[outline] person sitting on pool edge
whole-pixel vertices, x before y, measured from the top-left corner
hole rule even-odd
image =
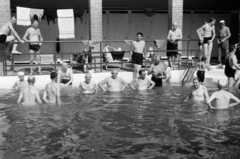
[[[170,81],[172,77],[171,67],[169,66],[169,62],[168,61],[164,61],[165,72],[165,76],[166,82],[170,82]]]
[[[211,96],[207,102],[208,106],[212,109],[227,109],[227,108],[235,106],[239,104],[240,102],[240,100],[231,93],[224,90],[224,89],[227,85],[227,84],[226,80],[222,79],[221,78],[218,82],[218,85],[219,91],[214,92]],[[211,104],[211,102],[215,99],[216,99],[214,104],[214,108]],[[235,103],[231,103],[230,105],[230,100],[232,99],[237,102]]]
[[[81,82],[79,86],[79,91],[83,93],[84,94],[92,94],[98,91],[97,86],[95,82],[91,81],[92,77],[93,76],[89,73],[88,72],[85,76],[85,81]]]
[[[191,89],[191,92],[188,98],[186,99],[191,99],[197,101],[207,101],[209,98],[208,91],[206,87],[202,85],[200,85],[200,82],[199,77],[198,79],[197,77],[193,79],[193,85]]]
[[[151,65],[148,72],[148,75],[150,75],[152,74],[151,82],[152,80],[155,84],[155,86],[162,87],[162,78],[164,78],[165,72],[164,66],[161,62],[161,60],[160,56],[156,56],[154,59],[154,63],[152,64]]]
[[[94,73],[94,69],[92,69],[92,65],[91,64],[87,64],[86,74],[87,73],[93,74]]]
[[[40,99],[39,92],[34,86],[35,82],[35,77],[33,76],[29,76],[28,79],[28,83],[29,85],[23,88],[20,93],[19,97],[17,101],[17,103],[21,103],[21,102],[23,98],[23,103],[21,104],[26,105],[35,105],[36,103],[36,99],[39,104],[42,104],[42,100]]]
[[[73,72],[71,68],[68,68],[68,64],[64,62],[62,63],[62,67],[60,70],[59,68],[57,82],[60,83],[61,83],[65,86],[72,85],[73,79]]]
[[[146,77],[146,72],[144,70],[140,70],[139,73],[139,77],[136,78],[136,79],[129,83],[129,85],[132,89],[143,90],[151,89],[155,86],[155,82],[154,82],[151,80],[147,78]],[[136,86],[136,87],[134,86],[135,84]],[[147,86],[151,85],[150,86],[150,87]]]
[[[59,75],[55,72],[52,72],[50,75],[50,77],[52,81],[46,85],[45,90],[43,96],[43,100],[47,103],[58,103],[56,104],[61,105],[60,92],[60,84],[56,82],[57,80],[57,76]]]
[[[127,85],[127,82],[122,79],[123,78],[117,77],[118,73],[119,72],[115,69],[114,69],[111,74],[113,75],[110,77],[108,77],[102,81],[98,83],[98,85],[102,91],[117,92],[123,91]],[[105,85],[107,85],[107,90],[106,87],[105,89],[103,85],[107,84]]]
[[[27,81],[25,81],[24,76],[25,75],[24,72],[20,71],[19,73],[18,71],[18,76],[19,80],[15,82],[15,83],[12,88],[17,89],[21,89],[25,87],[25,86],[29,86],[28,85]]]

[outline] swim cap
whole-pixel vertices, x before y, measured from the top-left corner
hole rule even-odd
[[[24,72],[20,71],[19,73],[18,71],[18,76],[24,76],[25,75]]]
[[[222,79],[221,78],[218,82],[218,86],[221,88],[224,88],[227,84],[226,80]]]
[[[225,21],[223,20],[221,20],[220,23],[225,23]]]

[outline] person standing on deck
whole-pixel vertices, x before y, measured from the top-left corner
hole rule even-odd
[[[108,77],[102,81],[98,83],[98,85],[102,91],[117,92],[123,91],[127,85],[127,82],[122,79],[123,78],[117,77],[118,73],[118,71],[114,69],[111,74],[113,75],[110,77]],[[107,89],[103,87],[105,86],[102,85],[107,85]]]
[[[57,76],[58,76],[56,72],[52,72],[50,75],[50,77],[52,81],[46,85],[45,90],[43,96],[43,100],[47,103],[52,103],[50,104],[58,103],[56,104],[61,105],[60,92],[60,85],[61,84],[57,83]]]
[[[137,40],[132,43],[131,53],[130,57],[132,58],[132,62],[134,65],[134,73],[135,77],[138,77],[139,75],[138,73],[142,66],[143,62],[143,57],[145,57],[146,53],[146,43],[143,39],[143,33],[139,32],[137,34]]]
[[[200,82],[199,77],[198,79],[197,77],[193,79],[193,85],[191,89],[191,92],[187,99],[185,101],[188,99],[191,99],[195,101],[207,101],[209,98],[208,91],[206,87],[200,84]]]
[[[218,85],[219,91],[214,92],[211,96],[207,102],[208,106],[213,109],[226,109],[233,106],[240,104],[240,100],[231,93],[224,90],[224,89],[227,85],[227,83],[224,79],[220,79],[218,82]],[[211,104],[211,102],[215,99],[216,99],[215,101],[214,108]],[[230,100],[232,99],[237,102],[235,103],[231,103],[230,105]]]
[[[28,84],[26,80],[25,82],[24,76],[25,76],[24,72],[20,71],[19,73],[18,71],[18,76],[19,80],[15,82],[15,83],[12,88],[16,89],[16,88],[21,90],[22,89],[26,86],[28,86]]]
[[[218,49],[218,59],[219,65],[222,65],[222,57],[225,57],[229,52],[229,42],[228,40],[231,36],[230,30],[226,25],[225,27],[225,22],[226,21],[222,20],[220,22],[220,27],[217,35]]]
[[[73,79],[73,72],[71,68],[69,68],[67,63],[63,62],[62,64],[62,68],[60,70],[59,68],[57,82],[63,84],[65,88],[66,85],[67,86],[72,85]]]
[[[171,67],[175,68],[175,63],[179,53],[178,53],[177,49],[178,51],[178,40],[182,39],[182,33],[181,29],[177,27],[177,23],[175,21],[172,25],[172,29],[170,29],[168,34],[167,39],[168,43],[167,44],[167,50],[171,50],[172,51],[167,51],[167,55],[169,63],[170,63]]]
[[[147,89],[151,89],[155,86],[155,82],[147,78],[146,77],[146,72],[144,70],[140,70],[139,73],[139,77],[136,78],[136,79],[129,83],[129,85],[132,89],[136,89],[140,91],[147,90]],[[135,84],[136,86],[136,87],[134,86]],[[150,86],[150,87],[147,86],[151,85]]]
[[[19,41],[19,42],[23,43],[25,42],[21,39],[20,38],[18,34],[13,27],[14,24],[16,24],[16,18],[13,16],[9,22],[7,22],[0,27],[0,44],[6,44],[6,43],[15,41],[15,42]],[[22,53],[17,51],[16,49],[18,44],[13,44],[13,48],[11,53],[14,54],[22,54]],[[11,35],[8,34],[11,33]]]
[[[213,46],[213,41],[215,37],[215,28],[214,23],[215,25],[215,20],[214,18],[210,18],[208,23],[207,23],[201,27],[202,28],[197,29],[198,37],[199,35],[200,43],[204,44],[203,45],[203,49],[204,55],[207,59],[207,63],[208,65],[210,64],[212,48]],[[203,34],[203,35],[201,34],[202,32]]]
[[[28,83],[29,85],[25,87],[21,90],[21,92],[17,101],[17,103],[21,103],[21,102],[23,98],[23,103],[21,104],[26,105],[34,105],[36,104],[36,100],[40,105],[42,102],[41,98],[40,100],[39,91],[34,87],[35,81],[35,77],[33,76],[29,76],[28,79]]]
[[[230,51],[226,56],[225,70],[224,71],[225,74],[228,78],[228,87],[236,86],[239,83],[240,79],[238,73],[240,69],[240,65],[239,67],[238,62],[236,55],[235,55],[237,47],[237,45],[231,45],[230,50]],[[234,84],[234,79],[236,80],[234,85],[233,82]]]
[[[37,54],[41,52],[40,51],[42,43],[41,43],[43,40],[40,30],[38,27],[38,21],[36,20],[34,20],[31,27],[27,29],[23,38],[26,42],[30,42],[29,45],[29,53]],[[41,64],[41,59],[39,55],[30,55],[30,64],[32,64],[34,59],[35,59],[35,56],[38,64]],[[41,74],[42,74],[41,72],[41,68],[42,67],[38,66],[38,73]],[[30,75],[34,74],[33,73],[33,70],[31,66],[30,70],[31,68]],[[26,38],[29,37],[29,40]]]

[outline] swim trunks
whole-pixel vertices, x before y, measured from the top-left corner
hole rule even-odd
[[[133,51],[132,58],[132,62],[133,64],[142,65],[143,63],[143,54],[142,53],[138,53]]]
[[[229,55],[227,59],[226,58],[225,69],[224,71],[225,75],[229,78],[234,78],[235,76],[236,70],[231,68],[229,62]]]
[[[162,87],[162,78],[152,77],[151,79],[154,83],[155,81],[155,86],[160,87]]]
[[[172,51],[167,51],[167,56],[173,56],[177,57],[178,51],[177,52],[178,48],[178,44],[174,44],[168,41],[167,46],[167,50],[171,50]],[[174,51],[175,50],[177,51]]]
[[[29,44],[29,50],[38,51],[40,50],[41,46],[38,44]]]
[[[61,83],[65,84],[69,82],[71,80],[69,79],[63,79],[62,78]],[[71,83],[68,85],[72,85],[72,81]]]
[[[198,46],[202,46],[204,44],[202,43],[201,43],[200,39],[198,42]]]
[[[212,39],[212,37],[204,37],[203,42],[203,44],[208,44],[208,41]]]
[[[197,73],[197,77],[199,78],[200,82],[202,82],[203,84],[205,77],[205,71],[201,70],[198,70]]]
[[[7,35],[3,34],[1,35],[0,36],[0,43],[5,43],[7,39]]]

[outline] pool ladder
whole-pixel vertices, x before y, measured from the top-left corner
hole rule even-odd
[[[197,68],[194,66],[189,66],[184,72],[182,78],[183,76],[181,83],[182,81],[182,86],[184,86],[186,84],[190,83],[192,81],[193,77],[194,74]]]

